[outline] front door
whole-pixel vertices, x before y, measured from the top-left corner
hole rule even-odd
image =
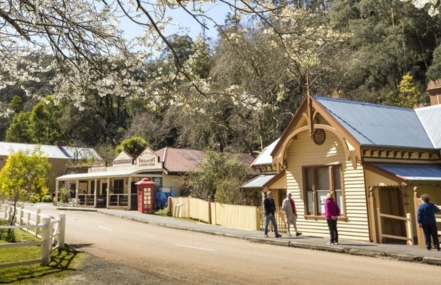
[[[379,192],[380,210],[381,213],[384,214],[396,216],[405,217],[404,209],[400,189],[393,187],[386,187],[384,188],[380,188]],[[406,228],[405,221],[390,218],[382,217],[382,230],[384,234],[406,237]],[[400,243],[406,243],[396,239],[390,239],[386,238],[383,242]]]

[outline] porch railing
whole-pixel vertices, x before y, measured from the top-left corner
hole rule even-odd
[[[377,212],[379,237],[379,243],[382,243],[383,238],[386,238],[402,240],[406,240],[408,245],[413,245],[414,243],[413,232],[411,222],[411,214],[409,213],[406,214],[406,217],[384,214],[381,213],[379,208],[377,208]],[[394,235],[386,234],[383,233],[382,226],[380,225],[384,224],[381,221],[382,218],[386,218],[398,220],[403,221],[405,221],[406,225],[406,237]]]

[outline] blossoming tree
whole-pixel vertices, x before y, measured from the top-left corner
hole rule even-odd
[[[327,25],[313,26],[309,25],[317,15],[327,11],[316,11],[310,10],[307,14],[304,2],[263,0],[238,0],[234,1],[212,0],[191,0],[187,1],[173,0],[144,1],[138,0],[116,1],[80,0],[13,0],[0,2],[0,9],[0,88],[23,81],[38,80],[38,73],[54,70],[55,75],[51,82],[54,87],[55,103],[65,98],[73,101],[80,110],[88,92],[95,89],[101,96],[111,95],[127,97],[139,97],[148,99],[152,109],[163,104],[176,104],[193,108],[187,95],[195,93],[202,95],[203,100],[214,101],[221,95],[230,97],[236,102],[258,110],[268,105],[257,97],[233,85],[222,91],[212,92],[210,78],[201,78],[193,70],[203,52],[196,52],[186,61],[182,62],[165,35],[163,30],[174,20],[166,16],[168,11],[178,9],[191,15],[194,21],[205,27],[207,22],[212,22],[218,29],[220,34],[224,33],[225,26],[217,23],[204,12],[204,5],[209,3],[229,6],[237,20],[244,19],[253,20],[254,25],[272,38],[272,45],[282,47],[285,51],[285,58],[292,63],[287,71],[292,76],[305,76],[307,70],[320,63],[320,55],[324,48],[340,40],[343,36],[333,32]],[[161,69],[149,72],[145,67],[146,60],[156,54],[163,44],[169,47],[175,59],[173,67],[165,72]],[[126,39],[119,25],[122,17],[142,28],[142,33],[133,39]],[[231,43],[239,41],[245,36],[246,31],[239,33],[230,33],[228,36]],[[43,56],[35,58],[28,55],[51,55],[54,60],[49,64],[43,64]],[[163,100],[163,94],[168,94],[167,100]],[[26,90],[29,96],[33,95],[30,90]]]

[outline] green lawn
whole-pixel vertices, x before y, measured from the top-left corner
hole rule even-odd
[[[79,268],[82,254],[69,249],[61,249],[59,250],[54,250],[50,256],[50,261],[48,266],[43,266],[37,264],[0,269],[0,284],[45,284],[47,280],[61,279],[66,277],[72,270]],[[40,246],[32,246],[30,247],[6,248],[0,249],[0,264],[4,264],[13,262],[40,259]],[[14,230],[16,242],[35,241],[39,239],[21,230],[16,229]],[[8,243],[5,240],[7,230],[2,230],[0,233],[0,244]],[[0,220],[0,225],[4,224],[4,221]]]

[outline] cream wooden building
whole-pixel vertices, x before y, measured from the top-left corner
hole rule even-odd
[[[181,187],[184,182],[182,177],[187,173],[193,171],[199,171],[197,167],[199,163],[206,157],[206,151],[168,147],[154,151],[148,147],[136,158],[134,158],[124,151],[118,154],[113,161],[112,166],[108,166],[103,162],[93,165],[87,173],[70,174],[57,177],[57,199],[61,188],[71,184],[72,192],[71,199],[75,199],[77,205],[88,207],[101,207],[132,210],[136,210],[138,206],[138,199],[136,183],[144,178],[148,178],[155,182],[155,194],[159,192],[177,197],[181,195]],[[237,156],[239,160],[246,164],[250,164],[254,158],[247,154],[240,153],[238,154],[225,152],[225,155],[230,158]]]
[[[305,235],[311,236],[328,237],[328,230],[324,215],[324,204],[326,195],[330,192],[334,192],[342,213],[338,220],[339,238],[371,242],[394,242],[411,244],[418,240],[418,231],[415,221],[415,215],[419,194],[426,193],[431,195],[433,202],[441,204],[441,105],[419,108],[414,110],[345,100],[308,95],[271,152],[272,166],[278,176],[282,175],[286,186],[286,191],[292,193],[299,215],[297,223],[299,229]],[[431,94],[439,99],[441,95]]]

